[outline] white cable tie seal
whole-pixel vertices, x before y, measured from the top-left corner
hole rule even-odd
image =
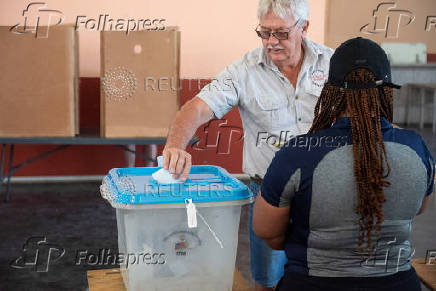
[[[188,227],[191,228],[196,228],[197,226],[197,214],[201,219],[207,227],[209,231],[210,231],[214,238],[221,248],[224,248],[222,241],[219,238],[216,233],[212,229],[203,216],[196,210],[196,206],[195,205],[192,201],[192,199],[185,199],[185,205],[187,209]]]
[[[197,226],[197,211],[195,205],[192,201],[192,199],[185,199],[185,205],[187,209],[187,213],[188,227],[191,228],[196,228]]]

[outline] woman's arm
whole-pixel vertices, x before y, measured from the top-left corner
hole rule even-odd
[[[252,220],[253,230],[256,235],[262,239],[273,249],[281,250],[284,249],[285,236],[289,224],[290,216],[290,206],[282,207],[276,207],[271,205],[262,198],[260,190],[259,192],[253,209],[253,216]]]
[[[434,193],[431,194],[426,196],[425,196],[422,202],[422,204],[417,214],[418,215],[422,214],[425,210],[428,204],[430,199],[434,196]]]

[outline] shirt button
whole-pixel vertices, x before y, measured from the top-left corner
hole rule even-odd
[[[297,120],[301,122],[301,118],[297,118],[299,119]]]
[[[295,97],[295,98],[297,101],[299,97],[298,96],[297,94]]]

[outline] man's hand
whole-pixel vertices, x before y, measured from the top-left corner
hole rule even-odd
[[[174,179],[178,179],[180,175],[180,182],[185,182],[188,176],[190,169],[192,165],[191,159],[191,155],[185,151],[181,149],[175,148],[165,148],[163,151],[163,155],[164,159],[163,166],[166,169],[173,175]]]
[[[209,120],[214,117],[214,113],[210,107],[201,99],[195,96],[194,98],[185,103],[177,113],[171,125],[167,139],[166,145],[163,151],[164,162],[162,166],[171,173],[175,179],[180,178],[183,183],[187,178],[192,164],[191,161],[191,155],[184,150],[198,127]]]

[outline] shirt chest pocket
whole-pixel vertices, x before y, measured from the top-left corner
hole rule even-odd
[[[315,85],[307,82],[304,87],[303,87],[299,97],[298,102],[296,102],[296,110],[299,118],[299,122],[306,123],[312,124],[314,117],[314,110],[317,103],[322,90],[322,88]]]
[[[291,117],[288,108],[288,104],[289,102],[287,98],[280,98],[269,96],[256,96],[255,101],[254,111],[255,117],[261,127],[265,128],[269,130],[285,130],[291,126]]]

